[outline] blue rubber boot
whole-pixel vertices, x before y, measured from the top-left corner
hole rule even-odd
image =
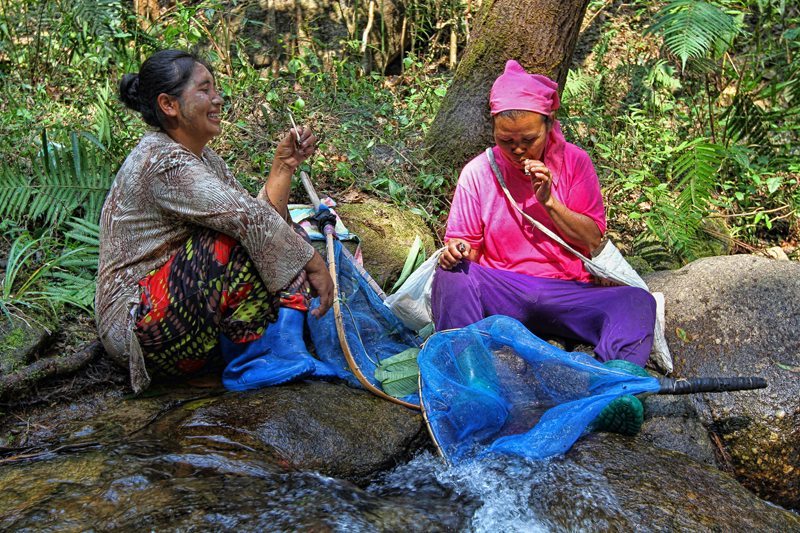
[[[292,359],[278,356],[273,353],[264,335],[260,338],[248,343],[235,343],[223,335],[220,335],[220,344],[223,356],[228,363],[222,374],[222,383],[228,390],[239,391],[255,389],[282,384],[297,379],[302,379],[311,375],[315,368],[313,361],[306,359]]]
[[[261,337],[248,343],[235,343],[223,335],[220,335],[220,343],[223,357],[228,364],[223,372],[222,379],[223,384],[227,389],[237,391],[254,389],[286,383],[293,380],[309,378],[332,379],[338,377],[333,369],[325,363],[313,358],[307,350],[303,338],[304,312],[281,306],[276,322],[269,325]]]
[[[264,335],[267,341],[272,348],[273,354],[291,360],[308,360],[315,366],[309,377],[315,379],[326,380],[335,379],[339,377],[330,365],[313,357],[308,351],[303,337],[303,333],[307,312],[280,306],[276,322],[269,325]]]

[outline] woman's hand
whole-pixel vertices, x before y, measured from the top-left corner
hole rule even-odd
[[[275,155],[275,163],[280,162],[294,170],[304,161],[315,152],[317,139],[310,128],[299,126],[296,129],[292,128],[283,138],[278,144]],[[298,134],[300,140],[298,141]]]
[[[288,221],[288,211],[287,207],[292,176],[300,164],[307,158],[315,152],[317,139],[310,128],[298,127],[290,130],[278,144],[268,178],[258,197],[262,199],[268,199],[283,218]]]
[[[528,159],[523,161],[523,169],[526,175],[530,175],[532,187],[538,202],[543,206],[547,207],[552,200],[551,191],[552,177],[549,169],[544,163],[538,160]]]
[[[320,255],[315,251],[312,257],[304,268],[307,274],[308,280],[312,290],[312,296],[319,296],[319,306],[310,312],[316,319],[324,316],[331,306],[333,301],[333,282],[325,262]]]
[[[469,243],[461,239],[451,239],[447,241],[445,249],[440,256],[439,261],[439,265],[446,270],[450,270],[464,259],[468,257],[472,249]]]

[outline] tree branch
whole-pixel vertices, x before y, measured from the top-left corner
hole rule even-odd
[[[72,372],[81,368],[103,351],[102,345],[97,338],[74,353],[69,355],[52,357],[41,359],[16,372],[0,377],[0,397],[24,390],[39,381],[49,377]]]

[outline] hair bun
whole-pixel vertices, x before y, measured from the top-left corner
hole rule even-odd
[[[125,74],[120,82],[119,89],[119,96],[121,101],[128,107],[136,111],[140,111],[141,103],[139,96],[139,90],[140,78],[138,73],[131,74]]]

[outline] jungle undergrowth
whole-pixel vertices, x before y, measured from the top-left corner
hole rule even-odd
[[[212,144],[247,188],[254,192],[261,186],[279,137],[290,128],[289,110],[298,122],[312,127],[320,139],[317,155],[306,164],[319,193],[347,199],[355,193],[374,195],[421,215],[440,237],[459,169],[442,168],[426,156],[421,143],[453,76],[437,57],[404,53],[400,75],[365,69],[358,40],[343,40],[333,53],[328,43],[298,40],[268,67],[254,67],[255,32],[234,33],[231,15],[220,0],[177,5],[147,29],[123,1],[64,0],[35,4],[14,0],[2,0],[0,68],[0,199],[4,209],[3,242],[11,244],[26,233],[37,243],[17,279],[19,284],[44,264],[52,270],[27,287],[55,315],[65,306],[81,305],[91,312],[99,205],[119,166],[146,129],[141,120],[116,100],[116,83],[124,73],[136,71],[143,60],[160,47],[192,49],[211,62],[226,100],[224,131]],[[578,47],[592,51],[575,62],[563,95],[562,123],[568,138],[590,152],[602,182],[611,235],[642,269],[675,268],[701,256],[782,246],[792,258],[799,258],[800,165],[796,152],[800,98],[797,7],[763,0],[707,2],[711,15],[729,23],[730,32],[695,52],[664,41],[669,24],[705,24],[704,20],[685,17],[686,3],[608,2],[593,0],[590,4],[591,27],[582,37]],[[296,182],[291,200],[305,203],[305,192]],[[67,264],[54,262],[64,254],[75,254]],[[16,285],[5,290],[25,302]],[[43,201],[28,201],[26,190]]]

